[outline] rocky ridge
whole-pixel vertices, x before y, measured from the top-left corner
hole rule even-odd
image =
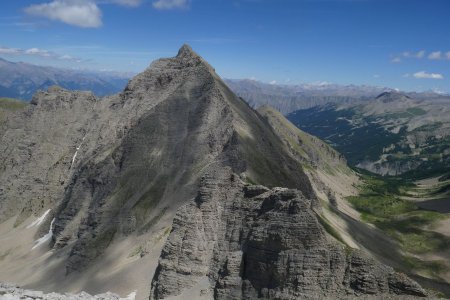
[[[271,186],[285,186],[302,190],[306,196],[315,197],[310,184],[300,165],[285,149],[280,140],[259,114],[231,92],[215,73],[213,68],[187,46],[183,46],[176,57],[157,60],[146,70],[131,80],[123,92],[117,95],[99,99],[90,93],[71,91],[56,87],[37,93],[26,108],[11,115],[1,132],[0,155],[0,222],[15,217],[14,227],[19,226],[29,218],[41,216],[47,209],[52,211],[41,224],[36,239],[48,233],[51,225],[52,238],[49,247],[55,250],[64,250],[66,274],[82,271],[101,255],[115,239],[133,234],[149,233],[160,230],[160,222],[169,223],[179,206],[196,194],[200,178],[208,171],[228,166],[245,180]]]
[[[49,67],[20,62],[13,62],[0,58],[0,97],[10,97],[29,101],[38,90],[45,90],[52,86],[56,85],[73,90],[89,90],[99,96],[112,95],[122,90],[128,81],[131,75],[111,72],[101,72],[77,70]]]
[[[174,219],[172,231],[162,252],[158,268],[152,283],[151,299],[163,299],[170,296],[183,295],[183,291],[192,288],[206,277],[209,279],[209,290],[214,299],[331,299],[373,295],[377,299],[384,296],[403,295],[423,297],[428,295],[418,284],[388,267],[380,264],[360,251],[346,248],[331,238],[320,224],[315,201],[307,199],[300,191],[282,188],[269,189],[263,186],[246,185],[236,175],[224,173],[219,181],[216,176],[204,177],[197,197],[180,209]]]

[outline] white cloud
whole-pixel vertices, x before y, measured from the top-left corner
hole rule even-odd
[[[450,51],[447,52],[443,51],[436,51],[432,52],[427,55],[427,52],[424,50],[423,50],[416,52],[412,52],[406,51],[400,54],[393,56],[391,56],[391,62],[394,63],[399,63],[406,59],[421,59],[426,57],[430,60],[450,60]]]
[[[53,0],[52,2],[32,5],[25,8],[25,12],[32,15],[43,17],[53,20],[57,20],[72,25],[87,28],[93,28],[100,27],[102,24],[101,18],[102,14],[95,2],[87,0]]]
[[[44,57],[49,57],[53,56],[53,54],[46,50],[44,50],[37,48],[29,48],[31,49],[24,50],[24,54],[31,55],[39,56]]]
[[[158,0],[152,3],[154,8],[163,10],[166,9],[177,9],[184,8],[188,7],[189,3],[189,0]]]
[[[140,5],[142,1],[140,0],[114,0],[114,3],[116,3],[120,5],[128,6],[132,7],[136,7]]]
[[[14,48],[0,47],[0,54],[9,55],[16,55],[21,53],[20,51],[22,50]]]
[[[373,77],[374,78],[378,79],[378,78],[382,77],[378,74],[374,74]]]
[[[425,49],[420,51],[416,52],[410,52],[406,51],[398,55],[397,55],[391,59],[391,62],[395,63],[399,63],[405,58],[410,58],[421,59],[425,57],[426,53]]]
[[[419,59],[424,57],[426,53],[424,50],[421,50],[416,53],[412,52],[413,53],[409,52],[403,52],[402,55],[403,57],[408,58],[417,58]]]
[[[277,81],[275,80],[272,81],[268,84],[275,85],[277,84]]]
[[[438,73],[428,73],[425,71],[421,71],[414,74],[413,75],[415,78],[420,79],[444,79],[443,75]]]
[[[19,55],[30,56],[37,56],[51,59],[71,61],[78,62],[83,61],[79,58],[68,55],[67,54],[63,55],[58,54],[47,50],[36,48],[36,47],[28,49],[23,49],[4,47],[0,47],[0,54],[7,55],[11,55],[15,56]]]
[[[424,57],[426,52],[423,50],[418,52],[417,52],[415,56],[417,57],[415,58],[423,58]]]
[[[436,51],[431,53],[430,54],[428,57],[430,60],[438,60],[442,58],[441,55],[442,55],[441,51]]]

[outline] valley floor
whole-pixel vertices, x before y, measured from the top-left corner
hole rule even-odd
[[[366,223],[369,228],[356,224],[355,230],[361,234],[355,236],[361,243],[365,243],[367,249],[381,260],[410,275],[424,286],[448,297],[450,293],[450,235],[449,192],[450,180],[444,180],[437,178],[431,178],[414,182],[404,180],[397,178],[388,178],[371,175],[363,175],[359,195],[346,197],[348,201],[360,214],[360,219]],[[347,217],[347,221],[350,224],[355,221]]]

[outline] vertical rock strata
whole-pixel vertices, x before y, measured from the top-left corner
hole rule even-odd
[[[349,298],[358,296],[391,297],[397,295],[426,296],[426,292],[416,283],[389,267],[380,264],[359,251],[348,249],[330,238],[320,224],[312,204],[299,190],[280,188],[269,189],[263,186],[244,185],[235,175],[229,174],[218,179],[214,176],[207,176],[203,178],[197,197],[180,209],[174,219],[172,231],[162,252],[158,268],[152,283],[151,299],[163,299],[169,296],[180,295],[186,290],[193,287],[205,277],[209,279],[210,289],[215,299],[322,299]]]

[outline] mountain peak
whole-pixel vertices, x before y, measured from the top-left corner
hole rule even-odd
[[[400,92],[394,91],[386,91],[377,96],[376,99],[382,101],[383,103],[387,103],[400,100],[405,100],[410,99],[410,97]]]
[[[179,58],[186,58],[190,57],[192,58],[199,57],[199,55],[194,51],[193,50],[188,44],[184,44],[179,50],[177,56]]]

